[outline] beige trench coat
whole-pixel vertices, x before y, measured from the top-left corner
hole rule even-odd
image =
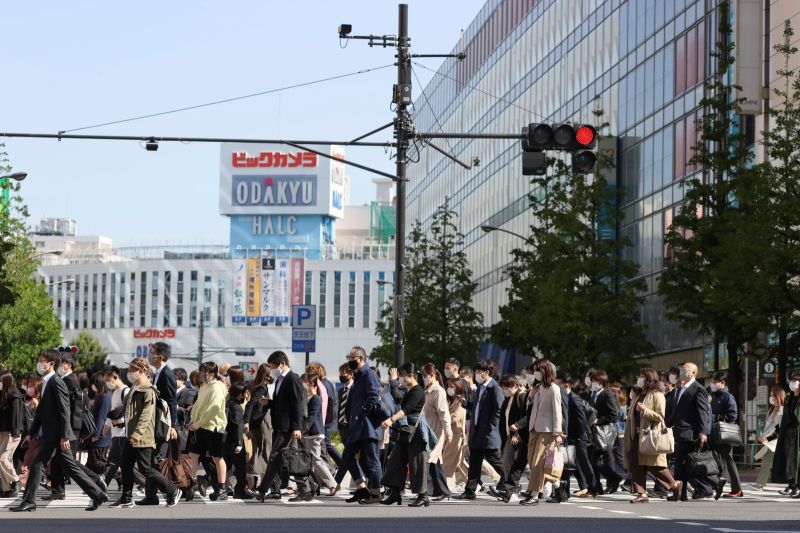
[[[666,400],[664,394],[659,391],[652,391],[644,395],[640,395],[632,401],[628,409],[628,419],[625,430],[624,439],[624,463],[626,470],[631,468],[633,448],[638,446],[638,438],[633,425],[635,418],[635,408],[637,403],[641,401],[646,409],[640,415],[639,429],[655,427],[664,420]],[[638,458],[638,464],[644,466],[667,467],[667,454],[647,455],[639,453]]]
[[[436,446],[430,452],[428,458],[429,463],[436,463],[442,460],[442,453],[444,448],[445,440],[452,439],[453,433],[451,426],[451,419],[450,412],[447,401],[447,395],[445,390],[438,383],[434,382],[425,390],[425,403],[423,408],[423,412],[427,422],[438,439]]]

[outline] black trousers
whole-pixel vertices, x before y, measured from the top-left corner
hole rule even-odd
[[[55,456],[60,463],[62,483],[63,483],[63,474],[69,475],[90,498],[97,499],[103,492],[77,463],[71,450],[62,450],[59,441],[53,442],[40,442],[26,485],[23,502],[35,503],[36,492],[40,482],[45,465]]]
[[[741,491],[741,485],[737,466],[733,456],[733,450],[729,445],[717,444],[714,446],[718,453],[722,467],[723,477],[730,482],[731,492],[737,492]]]
[[[337,467],[341,466],[342,458],[341,460],[341,455],[331,442],[330,437],[330,428],[326,426],[325,431],[324,447],[330,457],[336,465]]]
[[[135,448],[127,441],[123,449],[121,462],[122,476],[122,498],[130,500],[132,496],[132,491],[134,483],[134,466],[137,466],[139,470],[146,479],[148,485],[152,483],[154,487],[169,495],[174,493],[177,489],[174,485],[161,474],[152,464],[152,448]]]
[[[513,459],[510,465],[508,472],[506,472],[505,481],[503,485],[498,484],[498,486],[503,488],[507,491],[515,491],[519,486],[520,479],[528,463],[527,456],[527,440],[521,440],[519,444],[514,449]],[[506,446],[513,446],[507,441]]]
[[[100,477],[104,477],[109,451],[109,447],[104,447],[100,448],[90,448],[88,451],[88,456],[86,464],[87,468]]]
[[[594,469],[589,456],[589,448],[582,443],[578,442],[575,446],[575,453],[576,465],[575,476],[578,482],[580,490],[586,489],[590,491],[594,491],[598,484]]]
[[[247,468],[246,453],[244,447],[238,454],[234,453],[234,449],[226,448],[224,458],[227,470],[226,475],[230,477],[232,469],[236,482],[234,489],[237,494],[244,491],[246,487],[246,480]]]
[[[273,430],[271,454],[264,477],[259,485],[258,490],[266,492],[268,489],[279,494],[281,487],[281,479],[280,474],[284,470],[280,452],[289,446],[292,440],[291,432],[284,432]],[[307,480],[298,481],[298,488],[304,492],[309,492],[309,485]]]
[[[618,485],[627,478],[627,474],[622,469],[619,465],[615,456],[614,448],[601,452],[595,451],[593,455],[594,457],[594,472],[596,479],[596,483],[593,490],[599,493],[603,491],[601,476],[605,476],[608,486],[613,487]]]
[[[62,454],[56,454],[51,463],[50,469],[51,491],[54,494],[65,495],[65,490],[66,478],[67,470],[63,462],[63,458]],[[82,464],[75,459],[75,455],[81,446],[78,440],[70,441],[70,448],[69,453],[73,456],[73,461],[85,474],[88,478],[92,480],[95,484],[99,484],[99,475],[87,466]]]
[[[428,491],[433,497],[444,496],[449,496],[450,492],[443,471],[441,460],[440,460],[435,463],[428,463]]]
[[[675,478],[683,482],[683,494],[686,494],[688,483],[692,483],[696,491],[700,491],[701,494],[711,494],[712,490],[712,481],[709,477],[699,478],[690,478],[689,473],[685,465],[686,456],[697,448],[695,441],[688,441],[676,440],[674,453],[675,467]]]
[[[151,466],[157,471],[157,466],[155,462],[156,456],[160,456],[163,460],[168,454],[169,447],[169,442],[157,442],[155,450],[153,450],[151,454]],[[147,480],[145,484],[145,497],[148,499],[158,499],[158,490],[159,486],[155,483],[152,478],[148,477],[140,468],[140,470]]]
[[[105,480],[107,484],[115,477],[120,468],[123,448],[124,448],[126,441],[126,437],[112,437],[112,440],[106,463]]]
[[[400,491],[404,490],[407,474],[409,473],[411,491],[416,494],[427,494],[427,476],[428,472],[427,461],[427,453],[424,449],[416,450],[410,443],[411,435],[403,432],[397,444],[393,449],[388,459],[386,469],[381,480],[381,485]]]
[[[500,476],[497,486],[506,486],[505,475],[500,452],[498,449],[481,449],[469,447],[470,453],[468,476],[468,480],[465,486],[465,493],[474,494],[481,477],[482,462],[485,461],[491,465]]]

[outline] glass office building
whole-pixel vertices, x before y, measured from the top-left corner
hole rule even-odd
[[[711,46],[717,26],[711,0],[488,0],[452,52],[466,51],[467,60],[446,59],[414,103],[416,127],[423,132],[445,131],[515,133],[530,122],[594,122],[593,110],[603,109],[611,134],[620,137],[617,183],[627,191],[620,206],[625,215],[620,231],[634,243],[625,253],[640,265],[640,275],[647,280],[648,292],[641,314],[658,353],[673,353],[700,348],[704,340],[666,320],[656,291],[658,276],[670,251],[663,246],[663,236],[682,198],[679,181],[699,170],[688,162],[696,136],[694,122],[703,93],[703,81],[712,70]],[[480,225],[491,225],[526,235],[532,221],[527,196],[531,191],[530,181],[521,174],[521,150],[519,141],[460,140],[440,141],[440,145],[465,160],[480,157],[481,165],[468,172],[432,150],[423,150],[419,163],[409,167],[408,218],[429,225],[435,209],[447,197],[459,214],[461,230],[466,236],[466,251],[479,285],[475,303],[489,325],[499,320],[499,307],[507,301],[504,270],[520,240],[503,232],[482,233]]]

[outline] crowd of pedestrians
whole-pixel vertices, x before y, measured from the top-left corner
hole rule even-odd
[[[738,409],[724,373],[714,373],[707,388],[697,381],[698,367],[688,362],[662,372],[643,367],[629,388],[613,382],[603,369],[593,369],[577,380],[547,359],[537,360],[518,374],[499,375],[494,361],[484,360],[469,368],[450,358],[441,369],[430,363],[418,369],[412,362],[391,370],[382,384],[379,369],[369,366],[366,350],[355,346],[331,378],[323,366],[314,362],[299,372],[292,369],[286,353],[272,352],[248,384],[241,367],[205,362],[191,372],[170,366],[170,345],[156,342],[148,359],[134,357],[123,371],[113,365],[91,376],[76,375],[73,356],[46,349],[39,354],[36,375],[0,374],[0,498],[18,499],[11,511],[36,511],[38,488],[47,487],[46,500],[65,499],[65,485],[70,479],[90,498],[89,512],[107,503],[114,507],[173,505],[199,497],[221,502],[230,498],[266,502],[289,497],[293,503],[338,495],[348,473],[351,481],[348,503],[402,505],[407,489],[414,495],[407,505],[421,508],[446,499],[475,500],[480,493],[508,504],[516,493],[521,506],[628,491],[636,505],[657,497],[675,501],[709,498],[741,498],[744,493],[734,458],[735,445],[724,434],[738,428]],[[800,448],[800,370],[789,375],[789,392],[776,385],[770,391],[766,423],[758,438],[761,469],[752,490],[763,490],[769,481],[787,484],[783,495],[800,499],[798,476]],[[696,463],[705,461],[705,474],[699,473]],[[110,502],[111,484],[116,483],[115,498]]]

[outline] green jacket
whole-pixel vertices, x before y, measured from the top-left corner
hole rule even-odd
[[[156,448],[155,438],[156,404],[158,393],[156,387],[150,384],[144,387],[134,387],[128,395],[126,403],[126,435],[131,441],[132,446],[136,448]]]

